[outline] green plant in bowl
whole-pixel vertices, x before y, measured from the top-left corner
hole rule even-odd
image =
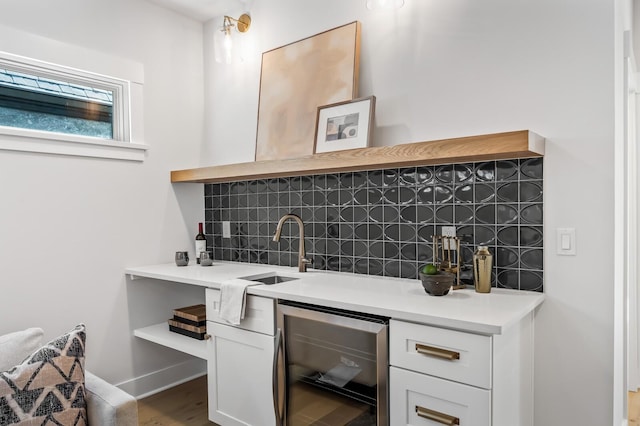
[[[430,263],[425,265],[424,265],[421,270],[422,273],[428,275],[434,275],[438,274],[439,270],[438,269],[434,264]]]

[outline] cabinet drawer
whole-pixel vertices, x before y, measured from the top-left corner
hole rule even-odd
[[[275,300],[270,298],[252,295],[247,295],[246,301],[245,316],[238,326],[235,327],[270,335],[275,335]],[[227,325],[229,325],[227,322],[219,317],[220,300],[220,290],[214,289],[206,289],[206,310],[207,320]]]
[[[439,377],[488,389],[492,387],[492,350],[491,337],[456,331],[435,327],[399,321],[390,320],[389,348],[390,360],[391,365]]]
[[[491,394],[489,390],[481,389],[409,371],[394,367],[390,367],[390,424],[396,426],[404,425],[419,426],[433,426],[446,424],[465,426],[491,426]],[[459,419],[457,424],[454,419]]]

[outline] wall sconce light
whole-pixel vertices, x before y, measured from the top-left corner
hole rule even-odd
[[[237,56],[239,52],[234,52],[232,33],[234,28],[241,33],[245,33],[248,31],[251,24],[251,17],[247,14],[243,14],[237,19],[224,15],[223,24],[219,31],[216,32],[214,37],[215,51],[215,56],[216,62],[229,64],[233,62],[234,55]]]
[[[366,5],[367,9],[371,10],[386,9],[398,9],[404,5],[404,0],[366,0]]]

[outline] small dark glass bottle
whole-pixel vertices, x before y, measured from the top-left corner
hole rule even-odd
[[[198,264],[200,264],[200,252],[206,251],[206,238],[203,232],[203,223],[198,223],[198,233],[195,237],[195,253],[196,259]]]

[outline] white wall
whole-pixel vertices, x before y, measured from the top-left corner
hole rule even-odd
[[[196,163],[203,134],[203,98],[202,25],[142,1],[120,0],[26,0],[4,4],[0,16],[0,25],[29,33],[0,43],[11,48],[36,35],[141,63],[145,70],[144,101],[145,142],[150,148],[144,163],[0,151],[0,334],[30,326],[44,327],[47,338],[52,338],[81,322],[87,325],[87,367],[111,382],[121,382],[188,361],[190,357],[132,337],[131,329],[151,321],[164,321],[177,304],[201,299],[203,295],[190,289],[145,281],[126,282],[124,267],[172,261],[175,250],[193,250],[191,241],[203,216],[202,185],[170,185],[169,170],[190,167]]]
[[[326,0],[322,1],[274,0],[253,3],[251,36],[259,53],[355,20],[362,22],[360,96],[377,96],[375,146],[530,128],[548,139],[545,161],[545,301],[536,318],[535,389],[535,425],[608,425],[613,421],[613,369],[614,95],[614,4],[605,0],[483,0],[407,0],[404,7],[391,16],[367,11],[363,1]],[[212,61],[212,55],[205,53],[206,123],[201,165],[253,160],[259,83],[260,57],[256,55],[253,62],[225,67]],[[578,247],[575,258],[555,255],[555,230],[559,227],[576,227]],[[205,52],[211,52],[211,35],[215,25],[210,21],[205,27]]]

